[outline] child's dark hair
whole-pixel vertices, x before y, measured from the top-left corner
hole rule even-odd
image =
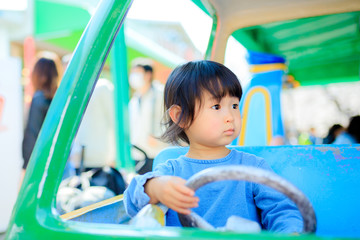
[[[166,111],[166,130],[162,136],[162,140],[175,144],[180,144],[180,140],[181,140],[189,144],[189,140],[184,131],[184,129],[190,126],[194,119],[195,115],[195,104],[196,100],[199,101],[201,107],[202,94],[204,90],[208,91],[212,96],[220,101],[224,97],[227,95],[241,99],[242,93],[242,89],[239,80],[233,72],[223,65],[214,61],[202,60],[200,61],[192,61],[175,68],[170,75],[166,83],[164,93],[164,104]],[[172,106],[177,105],[181,107],[181,111],[178,122],[174,123],[169,116],[168,112]],[[179,123],[183,124],[184,128],[179,127]]]

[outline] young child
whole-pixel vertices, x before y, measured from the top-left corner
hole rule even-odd
[[[215,227],[221,227],[225,225],[228,217],[235,215],[257,222],[266,230],[281,232],[302,232],[302,218],[295,205],[282,194],[263,185],[241,181],[220,181],[203,186],[196,193],[185,186],[186,180],[199,171],[216,166],[231,165],[243,165],[256,167],[272,171],[264,160],[254,155],[234,150],[230,150],[225,146],[232,142],[240,133],[241,123],[239,104],[242,94],[241,86],[235,74],[223,65],[215,62],[203,60],[186,63],[176,68],[170,75],[165,87],[165,105],[169,119],[166,124],[167,129],[163,136],[168,142],[175,143],[186,142],[189,146],[189,150],[186,155],[175,159],[170,159],[156,167],[154,171],[134,178],[124,194],[124,202],[127,213],[131,216],[135,216],[138,211],[148,203],[155,204],[160,202],[170,208],[166,215],[166,226],[181,226],[176,212],[189,215],[191,209]]]

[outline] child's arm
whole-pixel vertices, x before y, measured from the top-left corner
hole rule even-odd
[[[126,212],[129,216],[133,217],[146,205],[150,203],[155,204],[159,202],[176,211],[187,214],[189,213],[189,208],[197,206],[198,198],[194,196],[193,191],[185,186],[185,180],[181,178],[173,176],[174,174],[173,167],[171,161],[163,164],[158,165],[154,172],[150,172],[145,174],[134,177],[127,188],[124,193],[124,204]]]
[[[161,176],[154,178],[150,179],[146,182],[144,186],[145,192],[150,198],[149,204],[155,204],[160,202],[170,208],[179,213],[186,214],[190,214],[190,209],[198,206],[199,199],[193,195],[195,194],[193,190],[185,186],[186,181],[180,177],[170,176]]]

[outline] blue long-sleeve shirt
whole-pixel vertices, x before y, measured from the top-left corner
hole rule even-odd
[[[196,191],[195,195],[199,197],[199,207],[191,209],[215,227],[221,227],[225,225],[227,220],[230,216],[235,215],[257,222],[265,229],[276,232],[301,232],[303,224],[301,215],[296,206],[286,197],[277,191],[263,185],[244,181],[221,181],[205,185]],[[166,175],[178,176],[186,180],[199,171],[212,167],[228,165],[242,165],[256,167],[272,171],[269,165],[262,159],[251,154],[235,150],[231,150],[231,152],[224,158],[212,160],[203,160],[193,159],[182,156],[176,159],[172,159],[158,165],[153,172],[146,173],[145,175],[136,176],[132,181],[124,194],[124,202],[126,211],[131,217],[135,216],[140,209],[149,203],[150,198],[144,191],[144,185],[148,179],[155,177]],[[181,226],[176,212],[170,209],[166,215],[166,226]]]

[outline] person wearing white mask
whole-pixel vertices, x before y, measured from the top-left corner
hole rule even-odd
[[[131,144],[135,146],[132,151],[132,157],[135,161],[139,161],[136,167],[137,172],[141,174],[151,170],[153,158],[168,144],[162,142],[158,139],[163,133],[162,123],[163,111],[163,85],[157,81],[152,79],[154,74],[151,60],[145,59],[136,59],[133,63],[129,77],[129,85],[134,91],[129,103],[130,131],[130,138]],[[135,149],[137,147],[144,151],[149,159],[145,159],[144,154]]]

